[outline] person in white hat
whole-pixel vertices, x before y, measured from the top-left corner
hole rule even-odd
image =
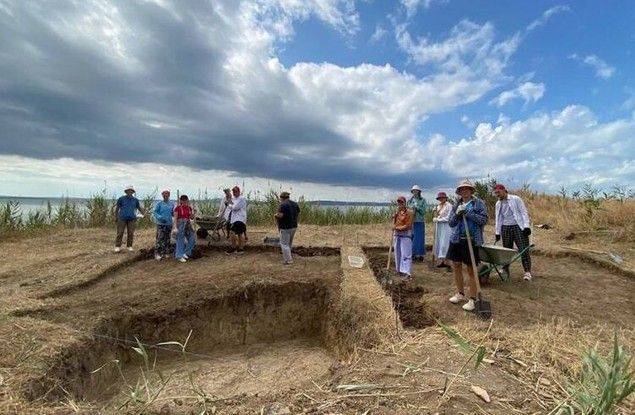
[[[412,232],[413,236],[412,245],[412,256],[413,260],[423,260],[425,255],[425,227],[424,223],[426,207],[426,202],[421,195],[421,189],[418,185],[414,185],[411,189],[412,196],[409,199],[407,205],[409,209],[412,209],[414,217]]]
[[[467,300],[462,308],[467,311],[474,311],[477,293],[476,280],[472,267],[468,243],[472,244],[476,265],[480,262],[478,247],[483,244],[483,229],[488,219],[487,209],[483,201],[474,196],[475,189],[471,182],[464,180],[457,187],[456,192],[460,197],[450,213],[449,224],[451,231],[449,247],[446,255],[447,259],[452,261],[455,284],[457,293],[448,300],[454,304]],[[469,298],[465,296],[462,268],[464,263],[467,268],[469,293]],[[469,228],[470,240],[468,241],[465,222]]]
[[[138,199],[134,196],[135,190],[133,186],[127,186],[124,190],[125,195],[120,197],[116,203],[115,212],[117,233],[115,243],[115,252],[120,252],[121,248],[124,231],[125,230],[127,234],[126,246],[128,251],[133,251],[132,247],[134,238],[134,234],[137,218],[137,209],[140,213],[142,217],[145,213]]]

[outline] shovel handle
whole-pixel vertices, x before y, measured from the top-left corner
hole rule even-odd
[[[477,289],[477,295],[480,296],[481,290],[479,278],[475,260],[471,237],[468,225],[467,220],[464,212],[463,217],[464,228],[466,232],[467,242],[469,252],[475,281]]]

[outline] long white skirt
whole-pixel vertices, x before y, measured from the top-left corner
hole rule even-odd
[[[398,232],[394,237],[393,241],[394,245],[394,251],[396,268],[397,272],[404,273],[411,276],[412,254],[412,237],[410,234],[406,235],[400,235]]]
[[[435,257],[439,259],[444,259],[447,253],[449,245],[451,228],[447,222],[437,222],[435,227],[434,252]]]

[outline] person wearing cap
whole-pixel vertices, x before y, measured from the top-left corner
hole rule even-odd
[[[118,198],[115,206],[116,228],[117,231],[114,252],[120,252],[123,238],[124,231],[126,231],[127,237],[126,245],[128,251],[133,251],[132,247],[133,243],[138,211],[142,217],[145,213],[138,199],[134,196],[135,190],[133,186],[127,186],[124,190],[125,195]]]
[[[493,188],[494,193],[498,199],[495,206],[495,240],[498,241],[502,238],[503,247],[513,248],[514,243],[520,252],[529,246],[529,237],[531,234],[531,225],[529,215],[524,203],[520,197],[509,193],[504,185],[498,184]],[[521,260],[524,271],[524,281],[531,281],[532,277],[531,272],[531,261],[529,250],[526,250],[521,257]],[[503,269],[509,275],[509,265]]]
[[[226,253],[230,254],[235,253],[241,254],[244,253],[245,236],[247,228],[246,226],[247,218],[247,201],[241,194],[240,187],[236,186],[232,188],[232,200],[228,207],[230,211],[229,215],[231,234],[231,246]]]
[[[155,259],[160,260],[168,254],[170,243],[170,235],[173,223],[173,212],[175,208],[175,203],[170,200],[170,191],[166,189],[161,192],[163,199],[156,204],[154,210],[153,215],[157,226],[155,250]]]
[[[281,192],[279,196],[279,206],[277,211],[274,216],[276,220],[280,235],[280,243],[284,264],[289,265],[293,263],[292,253],[291,249],[295,232],[296,232],[298,224],[298,218],[300,211],[299,205],[294,201],[290,200],[290,196],[289,192]]]
[[[407,206],[407,202],[405,196],[400,196],[397,200],[398,207],[393,219],[393,241],[396,269],[399,274],[407,278],[411,278],[412,252],[412,233],[414,214]]]
[[[414,218],[412,231],[413,237],[412,241],[413,251],[412,255],[414,260],[423,260],[425,255],[425,227],[424,223],[426,206],[426,201],[422,198],[421,189],[418,185],[414,185],[411,190],[412,195],[407,202],[407,207],[413,210]]]
[[[230,236],[230,232],[231,224],[229,218],[231,210],[227,207],[232,203],[232,197],[231,190],[228,188],[223,189],[224,195],[223,199],[221,199],[218,211],[217,217],[224,219],[226,223],[225,226],[225,232],[228,240]]]
[[[437,268],[443,268],[441,267],[452,268],[446,261],[446,256],[449,245],[451,228],[450,230],[449,222],[450,214],[452,210],[452,203],[448,202],[448,198],[445,192],[438,192],[436,199],[439,203],[435,208],[435,214],[433,218],[433,222],[435,225],[434,254],[438,261]]]
[[[174,208],[172,226],[172,232],[176,234],[176,240],[175,259],[180,262],[186,262],[191,256],[196,243],[196,235],[192,226],[192,221],[195,216],[193,207],[189,203],[189,199],[187,195],[181,195],[179,199],[179,204]]]
[[[469,242],[472,246],[476,264],[480,262],[477,246],[483,245],[483,229],[488,219],[487,209],[483,201],[474,196],[475,187],[466,179],[457,186],[456,193],[461,197],[451,211],[448,223],[451,229],[450,241],[446,258],[451,261],[457,293],[448,300],[452,303],[457,304],[467,299],[462,308],[467,311],[474,311],[477,293],[476,281],[472,266],[468,244]],[[463,276],[463,263],[467,268],[468,275],[469,299],[465,296]],[[471,238],[468,243],[464,219],[465,217]]]

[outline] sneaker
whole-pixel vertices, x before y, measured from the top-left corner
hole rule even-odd
[[[459,293],[458,293],[449,299],[449,300],[451,303],[456,304],[466,299],[466,298],[463,294]]]
[[[188,258],[189,260],[189,256],[186,254],[184,254],[183,257],[184,258],[187,260]]]
[[[179,258],[176,260],[182,263],[188,262],[187,261],[187,259],[183,257]]]
[[[127,247],[127,249],[130,253],[131,252],[133,251],[133,247]]]
[[[467,303],[466,303],[462,306],[463,310],[468,311],[473,311],[475,308],[475,303],[473,299],[469,299]]]
[[[530,281],[532,280],[532,276],[530,272],[525,272],[523,278],[526,281]]]
[[[114,250],[115,253],[119,253],[121,250],[121,248],[119,247],[115,247]]]
[[[159,261],[162,260],[162,256],[158,254],[155,254],[155,260]]]

